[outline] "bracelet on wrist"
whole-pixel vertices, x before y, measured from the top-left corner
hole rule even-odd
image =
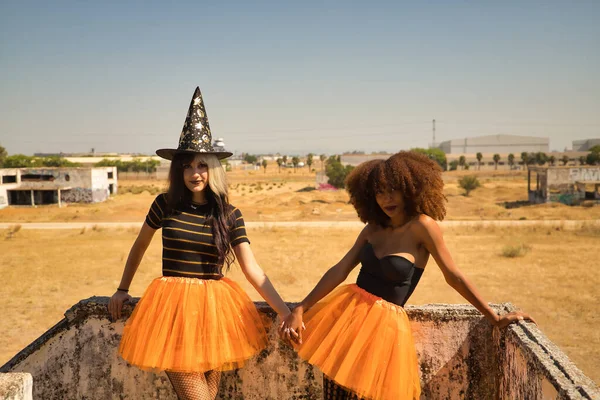
[[[121,291],[127,293],[128,293],[129,290],[128,289],[118,288],[117,291]]]

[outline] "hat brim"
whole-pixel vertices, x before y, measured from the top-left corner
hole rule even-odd
[[[160,157],[171,161],[176,154],[210,154],[215,155],[219,160],[224,159],[229,157],[234,154],[230,152],[202,152],[190,150],[168,149],[156,149],[156,154]]]

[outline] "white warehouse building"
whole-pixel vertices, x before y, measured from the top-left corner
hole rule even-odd
[[[549,138],[499,134],[501,135],[493,135],[456,139],[442,142],[435,146],[443,151],[447,154],[475,154],[479,152],[484,153],[492,153],[507,154],[512,153],[516,155],[526,152],[533,153],[542,152],[546,153],[549,152]]]

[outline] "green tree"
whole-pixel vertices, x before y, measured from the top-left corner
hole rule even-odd
[[[327,161],[326,169],[325,172],[328,178],[328,183],[337,188],[344,188],[346,176],[355,168],[349,165],[343,166],[336,156],[331,156]]]
[[[585,165],[586,163],[586,158],[585,156],[581,156],[580,155],[579,160],[580,165]]]
[[[535,163],[539,165],[540,166],[544,165],[548,161],[548,157],[546,153],[542,152],[537,152],[535,155]]]
[[[288,158],[287,155],[285,155],[282,157],[283,163],[284,164],[282,165],[287,166],[287,162]]]
[[[42,165],[39,160],[34,157],[28,156],[21,154],[17,154],[8,156],[4,159],[3,166],[5,168],[19,168],[38,167]]]
[[[515,155],[512,153],[511,152],[508,156],[508,163],[510,167],[510,169],[513,169],[515,162]]]
[[[294,172],[296,172],[296,169],[300,161],[298,157],[294,156],[293,158],[292,156],[292,163],[294,168]]]
[[[319,157],[319,160],[320,158],[322,168],[320,169],[323,170],[324,168],[324,162],[327,158],[325,154],[321,154]]]
[[[497,170],[498,164],[501,158],[501,156],[497,153],[493,155],[493,160],[495,164],[495,170]]]
[[[428,149],[420,148],[414,148],[410,150],[423,154],[424,154],[430,158],[438,163],[442,170],[447,170],[447,161],[446,154],[441,149],[435,148]]]
[[[570,160],[568,156],[565,154],[564,156],[563,154],[561,161],[563,162],[563,166],[566,166]]]
[[[459,158],[458,162],[459,166],[461,166],[464,170],[465,163],[466,165],[466,157],[463,155],[462,154]]]
[[[0,145],[0,168],[2,168],[4,163],[4,161],[8,155],[7,151],[6,150],[3,146]]]
[[[478,170],[480,170],[481,163],[483,156],[481,152],[477,152],[476,156],[478,164]]]
[[[521,159],[523,163],[523,165],[526,169],[529,162],[529,153],[525,152],[522,152],[521,155]]]
[[[264,173],[266,173],[267,165],[268,164],[266,159],[263,159],[262,162],[262,166],[264,170]]]
[[[307,158],[306,163],[309,169],[310,172],[311,168],[311,167],[313,163],[313,159],[314,155],[311,153],[310,152],[307,156]]]
[[[280,158],[278,158],[277,157],[276,162],[278,166],[278,172],[280,173],[281,166],[283,162],[284,161]]]
[[[598,145],[591,148],[589,153],[586,158],[586,163],[589,165],[600,165],[600,145]]]
[[[454,171],[458,169],[458,160],[454,160],[449,163],[449,169],[450,171]]]
[[[38,161],[42,166],[49,167],[76,167],[81,166],[81,164],[72,162],[62,157],[56,156],[47,157],[39,158]]]
[[[257,162],[257,156],[249,154],[246,154],[244,157],[244,161],[250,164],[253,164]]]
[[[553,166],[554,166],[556,161],[556,157],[553,155],[552,155],[548,157],[548,161],[552,167]]]
[[[476,189],[481,186],[481,185],[479,181],[476,176],[470,175],[469,175],[462,177],[459,181],[459,186],[463,189],[465,190],[465,196],[469,196],[470,192]]]

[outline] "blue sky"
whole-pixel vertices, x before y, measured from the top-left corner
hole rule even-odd
[[[600,1],[557,2],[549,1],[464,2],[460,1],[386,2],[176,2],[20,2],[0,4],[0,142],[10,153],[102,151],[153,153],[156,148],[176,146],[194,87],[201,86],[213,135],[224,138],[229,150],[240,152],[333,153],[356,150],[389,151],[427,146],[432,140],[431,119],[437,120],[437,141],[469,136],[511,134],[550,137],[551,149],[561,150],[577,139],[600,137]]]

